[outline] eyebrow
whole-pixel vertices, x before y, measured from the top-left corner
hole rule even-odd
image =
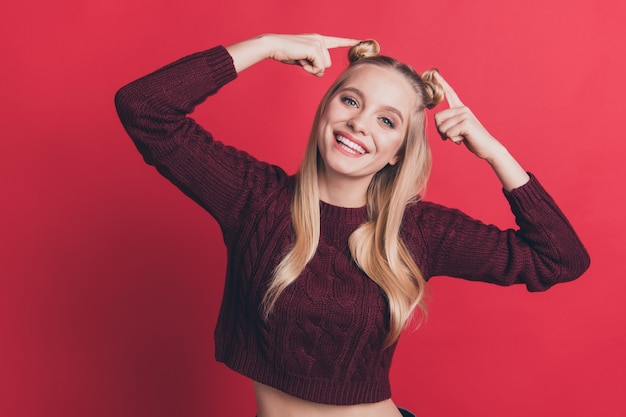
[[[402,122],[404,123],[404,119],[401,112],[396,108],[392,106],[388,105],[386,105],[382,106],[382,108],[387,111],[391,112],[397,115],[401,121]],[[344,87],[344,88],[339,91],[339,92],[350,91],[362,97],[364,97],[364,95],[361,90],[358,89],[354,87]]]

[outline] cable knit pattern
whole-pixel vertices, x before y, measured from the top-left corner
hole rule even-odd
[[[217,359],[239,373],[293,395],[315,402],[344,405],[380,401],[390,397],[389,372],[395,345],[383,350],[388,323],[386,299],[378,286],[357,268],[349,253],[348,236],[368,218],[366,208],[340,208],[321,202],[321,235],[317,253],[298,279],[281,295],[269,320],[264,323],[259,313],[261,301],[273,270],[293,242],[290,208],[294,179],[278,167],[258,161],[246,153],[220,143],[187,115],[200,103],[236,77],[231,58],[223,47],[216,48],[184,58],[122,88],[116,96],[116,105],[122,123],[147,162],[209,212],[221,226],[228,252],[226,284],[215,334]],[[532,291],[544,290],[557,283],[572,280],[584,272],[589,263],[588,255],[564,216],[533,176],[529,184],[506,194],[520,229],[503,231],[470,218],[459,211],[426,202],[415,203],[407,208],[402,233],[426,279],[439,274],[505,285],[523,283]]]

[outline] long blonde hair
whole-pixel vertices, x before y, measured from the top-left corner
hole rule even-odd
[[[409,250],[400,237],[400,230],[405,209],[407,205],[419,199],[426,186],[431,168],[431,153],[426,138],[424,109],[433,107],[443,99],[442,89],[433,78],[433,70],[425,72],[421,77],[409,66],[389,57],[379,55],[378,44],[374,41],[365,41],[351,48],[348,54],[351,64],[337,79],[323,97],[317,110],[305,155],[297,176],[292,203],[292,224],[295,235],[294,245],[278,265],[263,300],[263,306],[266,317],[270,314],[280,294],[298,277],[317,250],[320,232],[320,208],[318,184],[318,169],[321,162],[317,147],[317,140],[319,121],[326,109],[328,103],[356,69],[364,65],[374,65],[395,70],[403,74],[413,87],[416,96],[415,105],[396,164],[386,166],[374,175],[367,192],[367,205],[369,220],[354,231],[348,240],[352,256],[356,263],[385,293],[389,308],[389,330],[386,341],[386,347],[394,343],[417,307],[425,314],[424,296],[426,289],[426,283]]]

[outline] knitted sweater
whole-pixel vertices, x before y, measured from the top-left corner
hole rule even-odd
[[[122,88],[116,95],[116,104],[122,123],[146,161],[212,215],[220,225],[228,253],[225,289],[215,333],[216,359],[249,378],[310,401],[343,405],[380,401],[390,397],[389,372],[395,345],[383,349],[388,323],[387,301],[381,289],[360,270],[351,258],[347,242],[350,234],[367,219],[367,208],[343,208],[321,202],[321,232],[317,252],[300,276],[280,296],[269,320],[265,321],[260,316],[260,303],[275,267],[293,243],[290,208],[294,179],[280,168],[257,160],[246,153],[220,143],[187,115],[199,104],[236,76],[231,58],[223,47],[218,47],[183,58]],[[584,272],[589,262],[588,255],[567,220],[533,175],[529,183],[506,194],[520,229],[503,231],[475,220],[458,211],[428,202],[417,202],[407,208],[401,234],[425,278],[442,275],[506,285],[524,283],[530,291],[543,291],[557,283],[572,280]]]

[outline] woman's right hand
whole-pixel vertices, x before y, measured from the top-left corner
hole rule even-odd
[[[240,72],[259,61],[270,58],[280,62],[301,66],[306,71],[317,76],[323,76],[325,69],[331,66],[331,61],[329,49],[340,47],[348,47],[356,44],[360,41],[355,39],[318,35],[318,34],[282,35],[274,34],[266,34],[226,47],[234,61],[236,70]]]

